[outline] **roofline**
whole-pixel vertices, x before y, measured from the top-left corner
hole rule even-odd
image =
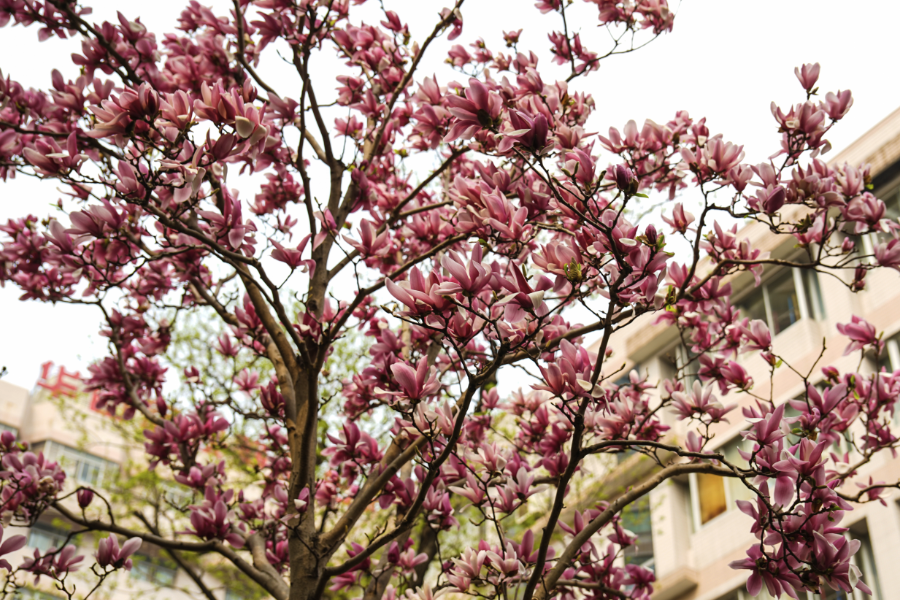
[[[872,164],[872,174],[876,175],[897,162],[900,157],[900,107],[885,117],[875,125],[828,161],[831,166],[846,163],[856,166],[865,163]]]

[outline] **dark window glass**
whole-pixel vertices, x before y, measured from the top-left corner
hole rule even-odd
[[[705,524],[714,518],[724,513],[728,509],[726,498],[724,481],[723,478],[717,475],[699,473],[697,476],[697,485],[699,496],[700,520],[701,524]]]
[[[684,384],[686,389],[690,389],[697,378],[698,364],[697,355],[692,352],[680,343],[671,348],[661,356],[663,362],[666,366],[664,373],[665,378],[671,379],[678,377]]]
[[[174,584],[177,571],[176,564],[172,561],[164,558],[141,555],[135,555],[133,558],[133,567],[131,571],[131,577],[139,581],[146,581],[162,587],[169,587]]]
[[[882,195],[877,195],[885,204],[886,208],[884,218],[896,221],[900,215],[900,186]]]
[[[769,324],[774,328],[773,333],[777,334],[801,319],[801,314],[799,300],[793,277],[792,271],[788,269],[776,277],[772,282],[767,284],[773,323]]]
[[[740,309],[743,317],[747,317],[751,320],[760,320],[768,324],[768,317],[766,313],[763,286],[759,286],[741,301]]]
[[[738,303],[742,316],[754,320],[761,320],[766,323],[773,335],[780,333],[801,319],[804,313],[815,319],[823,317],[825,313],[816,272],[805,270],[799,273],[802,282],[806,306],[801,308],[801,297],[796,287],[793,269],[783,269],[774,276],[768,279],[761,285],[748,293]]]
[[[637,535],[636,544],[625,549],[623,553],[626,564],[637,564],[652,568],[652,561],[654,557],[650,506],[648,497],[644,497],[626,507],[622,514],[622,526],[626,529]]]
[[[49,523],[37,523],[29,529],[27,541],[27,545],[31,548],[39,550],[42,554],[53,548],[60,549],[65,545],[68,534],[68,530],[57,527]]]
[[[61,596],[54,595],[38,590],[26,588],[18,588],[13,595],[14,600],[59,600]]]

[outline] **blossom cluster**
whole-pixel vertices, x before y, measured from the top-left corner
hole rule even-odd
[[[900,228],[871,190],[870,167],[824,162],[828,134],[853,105],[850,91],[817,92],[818,64],[797,68],[802,100],[787,109],[772,105],[777,150],[766,163],[746,164],[744,148],[682,109],[664,123],[631,121],[597,136],[587,125],[598,103],[577,84],[630,39],[654,38],[673,29],[673,14],[665,0],[588,0],[584,5],[616,42],[605,54],[590,35],[571,30],[571,1],[540,0],[535,7],[567,25],[549,35],[551,59],[571,72],[565,80],[550,80],[535,53],[521,49],[521,30],[503,34],[509,53],[492,51],[484,40],[451,45],[445,58],[459,80],[416,72],[420,59],[438,36],[453,41],[465,34],[462,0],[439,14],[433,34],[417,43],[399,14],[383,9],[377,20],[351,17],[363,2],[243,0],[224,16],[192,0],[180,14],[177,33],[158,38],[137,19],[91,25],[87,9],[71,2],[13,0],[0,7],[0,23],[36,27],[40,38],[81,36],[76,80],[54,70],[48,92],[0,78],[0,179],[23,174],[53,180],[64,192],[51,219],[27,215],[0,225],[0,281],[20,288],[23,300],[101,307],[109,353],[91,366],[86,389],[97,393],[98,407],[143,432],[143,458],[157,476],[188,488],[195,500],[170,506],[175,527],[170,540],[137,525],[120,547],[112,511],[99,520],[85,516],[99,490],[80,489],[70,510],[63,469],[4,433],[0,440],[0,521],[29,525],[52,506],[83,527],[115,532],[98,543],[96,575],[128,567],[143,538],[176,551],[213,552],[234,563],[276,598],[343,590],[371,597],[431,600],[442,589],[475,597],[570,598],[650,598],[655,575],[623,558],[638,542],[621,513],[665,478],[698,472],[738,478],[756,498],[740,504],[758,541],[734,567],[749,570],[748,590],[796,597],[804,591],[868,589],[851,562],[859,543],[848,541],[840,520],[857,502],[878,501],[889,482],[870,482],[852,493],[861,465],[899,445],[890,425],[900,387],[900,373],[841,372],[829,365],[789,407],[757,394],[743,358],[758,356],[774,370],[784,364],[765,322],[748,318],[732,302],[732,282],[744,272],[758,285],[767,266],[787,265],[744,236],[732,219],[757,221],[802,250],[801,269],[853,273],[850,289],[860,291],[874,268],[900,269]],[[616,331],[647,320],[672,327],[689,353],[691,366],[658,381],[641,372],[622,373],[609,343]],[[575,481],[602,479],[605,456],[637,450],[659,468],[618,498],[567,510]],[[68,546],[28,559],[18,568],[62,582],[82,559]],[[839,328],[851,351],[880,357],[885,347],[873,326],[856,317]],[[716,426],[744,419],[742,464],[732,463],[709,447]],[[298,86],[267,82],[256,70],[274,42],[297,71]],[[334,51],[343,65],[330,103],[310,71],[311,56]],[[178,333],[185,314],[202,316],[203,357],[184,363]],[[857,464],[827,450],[853,431]],[[659,219],[641,218],[642,200],[652,194],[663,202]],[[519,390],[501,395],[497,381],[521,373]],[[703,200],[697,215],[679,196],[690,188]],[[250,198],[237,185],[242,173],[261,183]],[[676,236],[691,246],[686,257],[671,252]],[[593,320],[573,323],[570,309],[580,306]],[[20,538],[0,544],[0,556],[20,549]],[[868,234],[875,242],[869,254],[854,241]],[[417,175],[425,156],[437,166]]]

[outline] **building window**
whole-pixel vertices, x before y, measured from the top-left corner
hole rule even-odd
[[[638,454],[638,452],[632,448],[630,448],[615,453],[616,461],[618,465],[626,461],[632,457]]]
[[[58,462],[68,476],[79,484],[95,487],[101,486],[119,467],[115,463],[73,448],[52,441],[49,441],[34,445],[33,452],[43,452],[47,459]]]
[[[877,358],[876,368],[879,372],[883,370],[891,374],[900,369],[900,333],[897,333],[886,341],[884,349]],[[895,424],[900,423],[900,410],[894,409],[893,420]]]
[[[17,428],[1,423],[0,424],[0,432],[4,432],[7,431],[12,432],[14,436],[18,437],[18,432]]]
[[[149,582],[162,587],[170,587],[174,584],[177,571],[177,567],[174,561],[161,557],[153,557],[139,554],[133,556],[133,567],[131,571],[131,577],[136,580]]]
[[[851,563],[860,568],[863,580],[873,592],[872,596],[865,595],[860,591],[855,589],[850,593],[839,590],[823,589],[821,595],[810,592],[800,592],[799,596],[800,600],[882,600],[877,574],[874,565],[874,557],[864,519],[861,523],[851,526],[850,537],[861,542],[860,549],[851,559]],[[752,598],[745,588],[741,587],[725,596],[719,600],[767,600],[772,598],[764,587],[758,595]]]
[[[745,486],[739,478],[724,478],[717,475],[701,473],[690,474],[690,491],[692,518],[695,532],[702,526],[728,511],[736,509],[736,500],[750,500],[753,496],[753,492]],[[740,467],[747,467],[746,462],[740,454],[739,449],[743,439],[739,436],[719,449],[730,463]]]
[[[681,380],[684,384],[686,389],[690,389],[694,381],[698,379],[697,373],[698,369],[698,364],[697,355],[684,346],[680,341],[660,356],[661,363],[661,379],[676,379]]]
[[[18,588],[13,595],[14,600],[58,600],[62,597],[45,592],[28,588]]]
[[[885,212],[881,220],[892,221],[896,223],[900,214],[900,185],[895,184],[884,191],[880,190],[874,194],[877,198],[883,201],[885,205]],[[861,235],[850,233],[850,236],[856,241],[858,249],[862,249],[867,254],[872,254],[875,244],[886,242],[891,239],[891,235],[881,232],[874,232],[867,234],[861,234]]]
[[[741,587],[718,600],[774,600],[774,598],[770,595],[768,593],[765,586],[757,596],[750,596],[745,587]]]
[[[852,441],[852,435],[850,429],[843,432],[837,432],[838,438],[831,444],[830,451],[842,457],[845,453],[849,454],[851,461],[858,457],[856,450]],[[790,429],[790,431],[785,438],[785,445],[789,447],[800,443],[804,437],[802,430],[798,424]],[[785,405],[784,418],[794,418],[803,414],[789,403]],[[805,393],[796,397],[791,401],[798,402],[807,403],[807,394]],[[819,392],[825,394],[820,387],[816,386]]]
[[[876,196],[884,202],[886,208],[884,218],[896,222],[900,214],[900,186],[896,186],[885,192],[879,192]]]
[[[194,494],[191,489],[178,483],[170,481],[162,481],[160,484],[160,489],[162,500],[180,509],[192,503]]]
[[[887,371],[892,373],[900,369],[900,334],[896,334],[886,341],[884,349],[878,358],[877,366],[879,371],[883,368]]]
[[[810,596],[810,600],[849,600],[881,600],[880,587],[866,520],[863,520],[851,526],[847,537],[860,541],[860,547],[857,553],[851,558],[851,563],[860,568],[862,581],[874,592],[869,596],[856,589],[849,593],[839,590],[823,589],[821,596]]]
[[[724,513],[728,510],[728,504],[725,491],[724,479],[716,475],[700,473],[696,475],[696,495],[698,500],[699,524],[701,525],[705,524],[714,518]]]
[[[69,531],[60,527],[55,526],[49,523],[37,522],[28,531],[27,544],[30,548],[37,549],[43,554],[51,549],[60,549],[65,545]]]
[[[738,303],[743,315],[753,320],[758,319],[766,323],[773,335],[780,333],[801,319],[812,318],[819,320],[824,319],[824,309],[819,288],[817,273],[810,269],[797,269],[787,268],[779,271],[741,299]]]
[[[652,570],[654,561],[654,554],[651,519],[650,502],[649,497],[644,497],[628,505],[622,512],[622,527],[637,535],[636,543],[624,550],[624,559],[626,564],[636,564]]]

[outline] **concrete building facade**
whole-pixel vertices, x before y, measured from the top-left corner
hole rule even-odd
[[[86,486],[109,494],[125,477],[127,469],[132,476],[141,466],[129,462],[135,444],[127,442],[111,418],[95,409],[93,396],[83,393],[79,375],[46,363],[33,390],[28,390],[0,380],[0,431],[13,431],[19,441],[28,443],[33,453],[42,452],[47,459],[59,463],[67,475],[63,493],[70,493],[79,486]],[[161,548],[145,543],[133,557],[134,568],[117,572],[92,596],[109,600],[124,600],[139,597],[148,600],[185,600],[204,597],[190,576]],[[5,557],[17,566],[23,556],[73,543],[85,557],[80,569],[67,579],[67,584],[77,586],[75,598],[80,598],[97,580],[89,571],[100,537],[87,533],[71,536],[77,529],[51,508],[31,528],[7,527],[4,537],[21,534],[27,535],[27,546],[18,553]],[[249,600],[258,596],[248,593],[249,588],[235,572],[232,577],[227,569],[219,569],[216,578],[204,574],[203,582],[219,600]],[[24,600],[53,600],[66,597],[44,576],[36,585],[30,575],[15,597]],[[179,507],[203,500],[192,496],[190,490],[171,483],[162,487],[167,500]],[[139,496],[154,493],[143,486],[133,491],[135,504],[152,499]],[[72,497],[69,501],[77,511]]]
[[[859,354],[842,356],[848,341],[836,330],[836,324],[849,322],[852,314],[863,317],[886,335],[887,355],[877,365],[875,359],[865,359],[860,372],[871,372],[883,366],[890,370],[900,369],[900,273],[883,268],[870,273],[865,291],[853,294],[841,281],[805,270],[767,267],[758,288],[746,273],[732,279],[733,297],[745,315],[766,321],[772,334],[775,351],[801,372],[808,372],[819,357],[824,339],[826,350],[812,374],[812,383],[823,378],[819,367],[833,364],[843,371],[856,371]],[[751,519],[736,509],[735,500],[748,497],[744,486],[712,475],[693,475],[658,486],[650,495],[646,512],[639,511],[644,544],[643,563],[653,566],[658,580],[653,600],[749,600],[744,584],[748,573],[730,569],[729,562],[743,558],[755,539],[749,532]],[[843,523],[862,544],[855,560],[874,593],[873,600],[894,600],[900,594],[900,490],[887,492],[887,507],[875,502],[863,505],[846,515]],[[625,362],[626,372],[636,369],[652,382],[673,376],[689,357],[674,328],[654,324],[655,315],[648,315],[611,337],[615,357]],[[871,163],[875,195],[886,202],[889,219],[900,217],[900,109],[831,160],[836,164]],[[779,368],[771,378],[768,365],[753,352],[739,359],[759,387],[772,385],[774,402],[784,403],[803,394],[803,381],[789,369]],[[792,239],[776,240],[765,227],[755,223],[744,227],[738,237],[749,237],[755,246],[771,252],[773,257],[789,258],[798,253]],[[718,427],[710,450],[719,450],[738,461],[745,421],[737,410],[731,424]],[[893,460],[888,452],[860,470],[860,478],[890,481],[900,480],[900,459]],[[687,433],[686,425],[669,416],[672,435],[681,440]],[[830,592],[825,600],[861,600],[865,595]],[[872,239],[864,236],[856,242],[870,252]],[[648,458],[636,456],[619,465],[627,468],[630,462]],[[734,402],[740,398],[728,396],[722,402]],[[752,401],[745,394],[741,406]],[[769,598],[764,589],[760,597]]]

